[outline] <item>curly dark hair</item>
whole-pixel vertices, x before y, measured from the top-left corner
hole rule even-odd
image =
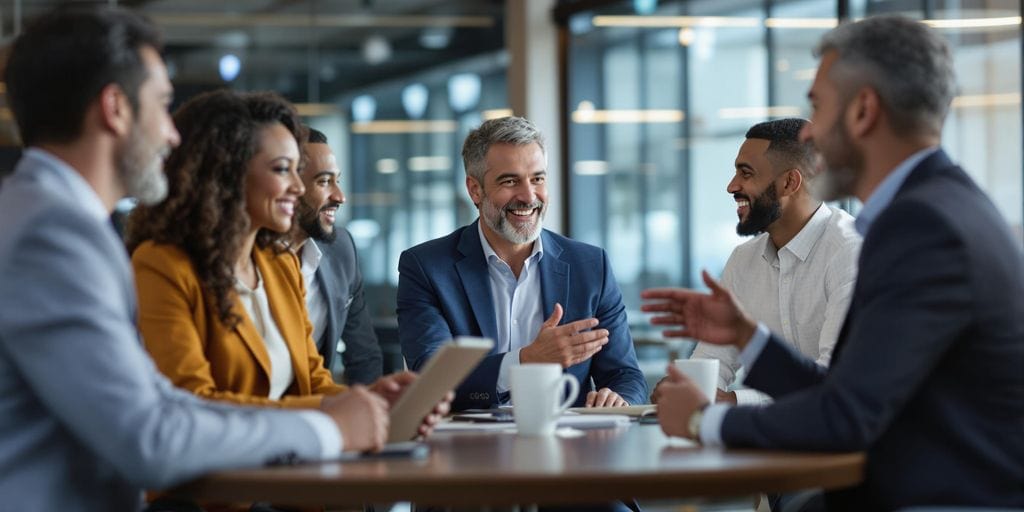
[[[165,166],[169,188],[167,198],[156,205],[136,207],[128,218],[126,226],[126,243],[131,253],[144,241],[176,245],[187,254],[202,284],[204,293],[212,299],[221,322],[233,328],[242,318],[233,311],[234,264],[238,259],[242,241],[250,225],[245,203],[245,183],[248,163],[258,153],[261,129],[274,123],[280,123],[292,133],[298,144],[305,139],[305,131],[293,106],[277,93],[245,93],[223,89],[198,95],[183,104],[174,114],[174,120],[181,137],[181,145],[170,153]],[[273,246],[281,250],[287,247],[288,234],[260,229],[256,242],[259,247]]]

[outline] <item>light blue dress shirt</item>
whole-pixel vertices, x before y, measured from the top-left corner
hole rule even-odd
[[[508,264],[499,257],[490,245],[482,231],[482,218],[477,224],[482,247],[487,263],[492,300],[494,305],[497,330],[497,347],[507,352],[502,360],[496,385],[496,389],[499,394],[506,394],[511,386],[509,377],[510,367],[519,364],[520,350],[531,343],[538,333],[545,319],[544,315],[539,267],[539,263],[543,256],[542,238],[538,236],[534,243],[531,255],[526,259],[518,279]]]

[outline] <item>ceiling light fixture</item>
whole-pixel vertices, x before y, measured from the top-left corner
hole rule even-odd
[[[220,77],[226,82],[232,82],[237,78],[241,70],[241,61],[238,56],[229,53],[222,56],[219,60],[218,66]]]

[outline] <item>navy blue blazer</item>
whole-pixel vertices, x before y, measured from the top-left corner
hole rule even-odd
[[[382,376],[383,366],[382,352],[373,328],[371,316],[366,304],[362,277],[353,240],[347,229],[338,227],[337,238],[331,243],[315,242],[323,254],[315,276],[327,302],[328,310],[324,332],[316,342],[319,353],[324,357],[324,365],[330,370],[336,353],[336,346],[339,338],[343,340],[346,348],[341,356],[344,366],[344,379],[346,384],[371,384]]]
[[[419,370],[441,344],[458,335],[481,336],[497,339],[496,321],[486,260],[481,246],[477,221],[444,237],[421,244],[405,251],[400,256],[397,307],[400,340],[404,357],[410,369]],[[620,290],[614,278],[606,253],[601,249],[542,230],[544,254],[539,263],[543,310],[548,317],[557,302],[565,308],[562,323],[593,317],[599,320],[599,327],[609,330],[609,343],[590,359],[566,369],[580,382],[581,393],[575,405],[583,405],[587,391],[597,388],[609,387],[631,404],[647,403],[647,385],[638,366]],[[457,389],[453,409],[486,408],[499,404],[495,386],[504,349],[496,347]]]
[[[1024,508],[1024,252],[989,198],[940,150],[924,160],[911,173],[888,208],[881,212],[863,241],[858,278],[847,318],[836,345],[830,369],[820,368],[774,337],[750,370],[745,383],[774,396],[775,404],[764,408],[736,407],[725,415],[722,434],[727,445],[822,451],[866,450],[867,464],[864,482],[857,487],[825,495],[830,510],[891,510],[913,505],[979,505]]]

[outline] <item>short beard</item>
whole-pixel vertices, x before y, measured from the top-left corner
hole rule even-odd
[[[863,167],[864,156],[855,149],[841,119],[837,119],[823,141],[815,141],[824,160],[826,169],[809,182],[809,189],[812,195],[821,201],[834,201],[855,195],[858,175]]]
[[[298,209],[296,215],[299,226],[309,238],[319,242],[329,243],[333,243],[337,235],[337,230],[333,227],[329,230],[325,229],[320,221],[318,216],[319,210],[313,209],[305,200],[300,198],[298,202]]]
[[[525,244],[534,242],[540,235],[544,218],[546,213],[546,203],[536,201],[532,204],[515,201],[507,203],[501,210],[496,209],[486,196],[482,199],[481,212],[481,217],[489,228],[506,240],[514,244]],[[505,218],[504,212],[513,209],[529,209],[541,208],[536,223],[531,227],[523,231],[516,228]]]
[[[126,195],[134,198],[144,205],[152,205],[160,202],[167,197],[168,189],[168,180],[163,170],[163,160],[168,150],[152,151],[147,145],[137,123],[130,132],[123,151],[117,156],[117,171],[124,187]]]
[[[782,216],[781,205],[777,197],[777,192],[774,181],[764,192],[755,198],[749,199],[749,212],[746,220],[738,222],[736,228],[737,235],[746,236],[756,235],[766,231],[766,228]]]

